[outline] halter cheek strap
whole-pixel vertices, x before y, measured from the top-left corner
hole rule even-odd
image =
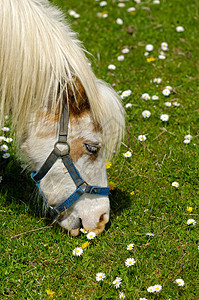
[[[110,192],[109,187],[105,187],[93,186],[89,185],[83,180],[73,162],[70,156],[70,149],[69,145],[67,141],[68,130],[69,116],[68,109],[64,103],[62,111],[60,122],[60,128],[58,140],[55,144],[54,148],[40,169],[36,172],[31,172],[31,177],[34,181],[38,187],[45,201],[46,206],[49,206],[48,202],[40,186],[40,182],[45,176],[57,160],[57,159],[61,159],[64,165],[67,169],[70,175],[76,186],[76,190],[62,203],[54,207],[50,207],[54,211],[58,214],[60,214],[68,208],[81,197],[85,193],[89,194],[98,195],[108,196]]]

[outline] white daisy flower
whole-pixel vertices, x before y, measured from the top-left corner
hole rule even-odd
[[[96,281],[103,281],[106,276],[105,273],[100,272],[96,274]]]
[[[165,89],[167,89],[171,91],[172,91],[173,88],[170,86],[166,86]]]
[[[133,7],[131,7],[127,9],[127,12],[135,12],[137,10]]]
[[[102,7],[103,7],[107,5],[107,2],[105,1],[103,1],[98,4]]]
[[[10,157],[10,153],[6,153],[2,156],[5,160],[6,159]]]
[[[154,234],[149,232],[150,233],[146,233],[147,236],[154,236]]]
[[[122,292],[120,292],[119,297],[121,299],[125,299],[125,294]]]
[[[186,139],[184,140],[184,144],[189,144],[190,142],[190,140]]]
[[[170,102],[165,102],[165,104],[164,102],[165,106],[170,107],[172,106],[172,103]]]
[[[148,56],[149,54],[149,52],[145,52],[144,55],[144,56]]]
[[[158,100],[160,98],[156,95],[153,95],[152,98],[152,100]]]
[[[0,147],[0,149],[3,151],[7,151],[8,150],[8,146],[4,144]]]
[[[145,100],[150,100],[150,97],[148,93],[143,93],[145,94],[142,94],[141,98]]]
[[[153,81],[155,83],[160,84],[162,80],[161,78],[154,78]]]
[[[125,261],[125,265],[128,267],[134,265],[136,262],[134,258],[127,258]]]
[[[162,286],[160,285],[155,285],[154,288],[155,293],[156,292],[160,292],[162,288]]]
[[[77,13],[73,10],[70,10],[68,11],[69,15],[75,17],[73,16]]]
[[[142,3],[141,2],[141,0],[133,0],[138,4]]]
[[[166,59],[166,56],[162,54],[161,54],[157,57],[162,60]]]
[[[161,43],[161,49],[164,51],[168,51],[168,44],[166,42],[162,42],[164,43]]]
[[[115,288],[119,288],[121,284],[122,279],[120,277],[116,277],[116,279],[112,282],[115,287]]]
[[[81,256],[83,253],[83,249],[79,247],[75,248],[73,251],[73,255],[76,256]]]
[[[147,110],[145,110],[142,112],[142,116],[145,118],[149,118],[151,116],[151,112]]]
[[[124,55],[121,55],[117,57],[118,62],[119,61],[123,61],[124,59]]]
[[[191,140],[193,137],[189,134],[185,136],[184,139],[189,140]]]
[[[147,288],[147,291],[150,293],[154,293],[155,291],[154,286],[151,286]]]
[[[176,29],[177,32],[183,32],[184,31],[184,27],[182,26],[177,26]]]
[[[79,18],[80,16],[80,14],[76,13],[74,14],[74,18]]]
[[[145,50],[149,52],[153,51],[154,48],[153,45],[149,44],[147,45],[146,45],[145,49],[147,49]]]
[[[178,188],[179,187],[179,183],[177,182],[172,182],[172,186]]]
[[[123,24],[123,20],[121,18],[117,18],[116,21],[116,22],[118,25],[122,25]]]
[[[179,286],[184,286],[185,283],[184,280],[180,279],[176,279],[175,281],[178,285]]]
[[[8,143],[12,142],[14,140],[11,138],[7,138],[4,140]]]
[[[120,51],[124,54],[130,53],[128,52],[131,51],[127,48],[125,48]]]
[[[130,103],[128,103],[124,106],[127,108],[131,108],[133,105]]]
[[[196,225],[196,221],[193,219],[188,219],[187,221],[187,225],[191,225],[195,226]]]
[[[87,235],[87,239],[91,239],[90,240],[95,238],[96,234],[93,232],[89,232]]]
[[[160,119],[164,122],[168,121],[169,120],[169,116],[166,114],[162,114],[160,117]]]
[[[4,141],[7,139],[3,136],[0,136],[0,144],[3,140]]]
[[[162,92],[163,95],[165,96],[169,96],[171,92],[170,91],[168,88],[165,88]]]
[[[160,1],[158,0],[153,0],[153,4],[160,4]]]
[[[130,243],[132,244],[127,245],[127,250],[129,250],[129,251],[133,249],[134,248],[134,244]]]
[[[121,98],[123,99],[131,95],[132,93],[132,91],[131,90],[127,90],[123,92],[122,93]]]
[[[81,228],[80,227],[80,231],[84,234],[87,234],[88,233],[85,229]]]
[[[146,140],[146,136],[144,135],[139,135],[138,138],[139,141],[145,141]]]
[[[175,101],[174,103],[173,101],[173,104],[175,107],[179,107],[180,105],[180,103],[179,103]]]
[[[123,153],[123,156],[127,158],[127,157],[131,157],[132,155],[133,154],[129,151],[125,152],[127,153]]]
[[[118,7],[122,7],[120,8],[125,7],[125,3],[120,3],[119,2]]]
[[[113,70],[117,69],[116,68],[116,66],[112,64],[110,64],[109,66],[108,64],[108,69]]]
[[[10,130],[8,127],[5,127],[1,128],[2,131],[7,132]]]
[[[147,298],[141,298],[138,300],[147,300]]]

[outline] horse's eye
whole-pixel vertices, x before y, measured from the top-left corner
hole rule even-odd
[[[87,143],[84,144],[87,151],[92,154],[97,154],[98,150],[99,150],[99,146],[98,145],[86,144]]]

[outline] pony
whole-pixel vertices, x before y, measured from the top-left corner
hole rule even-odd
[[[124,134],[125,122],[124,110],[118,95],[109,85],[95,76],[89,63],[86,50],[66,21],[61,11],[46,0],[0,0],[0,88],[0,124],[2,125],[6,115],[10,114],[12,118],[12,130],[15,130],[19,154],[25,158],[27,163],[34,172],[32,177],[37,183],[48,206],[52,208],[59,207],[72,194],[80,191],[78,198],[74,200],[70,206],[65,205],[63,209],[59,211],[57,221],[60,226],[75,236],[79,234],[81,225],[87,231],[92,231],[98,234],[104,230],[105,224],[109,221],[110,207],[107,189],[106,159],[110,159],[114,153],[118,151]],[[35,174],[40,174],[42,167],[52,153],[56,159],[50,162],[50,166],[38,180],[34,179]],[[60,143],[60,127],[65,131],[65,142]],[[77,174],[83,181],[78,185],[71,174]],[[68,154],[72,171],[64,161]],[[91,187],[92,192],[88,192],[88,187]],[[61,149],[67,146],[65,150]]]

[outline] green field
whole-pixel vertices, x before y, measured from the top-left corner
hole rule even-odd
[[[198,1],[178,0],[169,1],[160,0],[160,4],[154,4],[152,0],[140,2],[108,0],[106,6],[100,6],[100,1],[88,0],[53,0],[52,2],[63,10],[73,30],[79,33],[79,39],[83,41],[85,48],[93,55],[89,57],[96,76],[108,82],[120,93],[130,89],[132,94],[122,100],[126,111],[126,135],[119,154],[111,160],[111,167],[107,169],[109,182],[115,186],[110,195],[111,207],[111,217],[105,232],[95,238],[79,258],[73,255],[73,249],[82,245],[87,240],[84,233],[77,237],[71,237],[57,226],[51,226],[51,220],[42,216],[41,208],[34,198],[34,185],[26,172],[22,172],[22,162],[17,160],[16,151],[13,142],[7,143],[11,156],[7,159],[2,158],[4,151],[0,151],[0,173],[1,207],[0,211],[1,229],[1,271],[0,299],[120,299],[120,292],[124,293],[127,299],[164,299],[199,300],[198,259],[199,248],[198,225],[199,187],[198,183],[199,165],[199,125],[198,61],[199,55],[199,12]],[[165,59],[160,59],[161,43],[168,43],[168,49],[165,53]],[[163,287],[159,292],[149,293],[146,288],[159,284]],[[106,274],[104,281],[96,282],[96,275],[99,271]],[[125,267],[126,258],[133,258],[137,261],[133,266]],[[116,289],[112,282],[118,277],[123,278],[120,287]],[[124,54],[124,61],[118,61],[117,57],[121,55],[124,48],[129,48],[129,53]],[[167,85],[172,87],[170,95],[165,97],[162,92]],[[145,46],[152,44],[154,49],[145,57]],[[72,17],[67,13],[71,9],[80,14],[79,18]],[[151,114],[149,118],[144,118],[141,113],[147,109]],[[169,121],[163,121],[159,118],[163,113],[169,116]],[[192,136],[190,143],[184,143],[184,138],[187,134]],[[175,279],[184,279],[184,286],[178,286]],[[145,93],[150,94],[150,101],[140,98]],[[138,141],[138,135],[146,135],[146,141]],[[187,225],[188,219],[195,219],[196,225]],[[13,137],[9,133],[1,131],[0,136]],[[136,7],[134,13],[126,12],[129,7]],[[176,26],[183,26],[184,31],[176,32]],[[128,252],[127,247],[131,242],[135,247]],[[107,69],[110,64],[116,65],[116,70]],[[108,14],[107,18],[97,16],[98,13]],[[123,24],[116,24],[117,18],[122,18]],[[162,78],[160,83],[152,82],[156,78]],[[179,187],[172,186],[172,182],[179,182]],[[128,151],[132,153],[130,157],[123,156]],[[153,95],[159,96],[159,100],[152,100]],[[124,3],[126,7],[119,7],[117,3]],[[6,120],[5,126],[10,126],[10,120]],[[170,102],[169,107],[164,102]]]

